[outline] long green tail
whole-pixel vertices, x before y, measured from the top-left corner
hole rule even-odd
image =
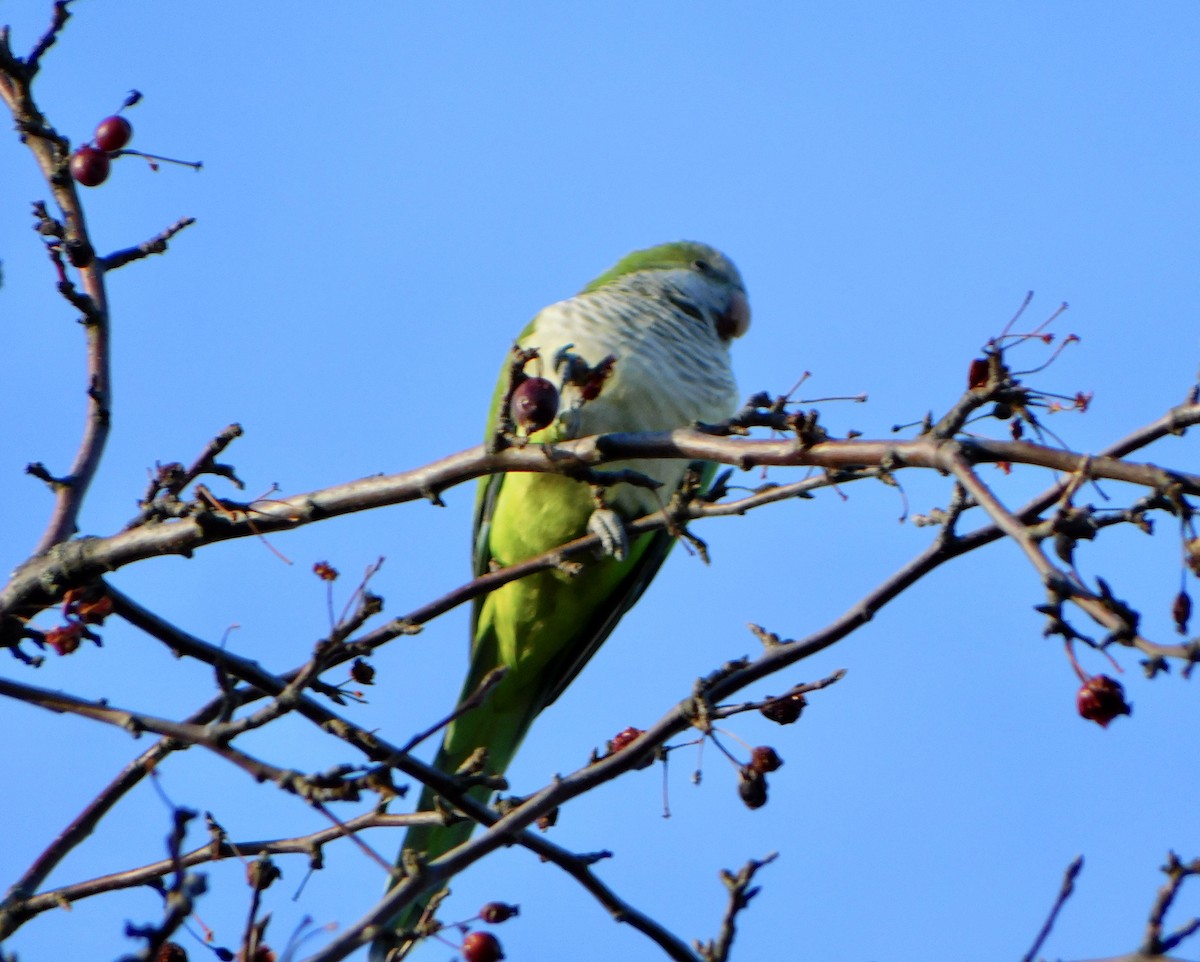
[[[541,706],[522,697],[519,672],[511,671],[490,692],[484,703],[456,719],[448,728],[443,743],[433,764],[437,769],[448,774],[455,773],[479,746],[486,746],[488,751],[484,770],[489,774],[503,775]],[[448,825],[425,824],[409,827],[402,848],[420,854],[426,862],[432,861],[467,841],[474,831],[475,823],[467,818]],[[434,891],[429,891],[405,908],[388,924],[396,932],[412,931]],[[402,948],[400,954],[387,955],[393,939],[377,941],[372,947],[371,962],[394,962],[407,954],[409,948]],[[425,786],[418,802],[417,811],[433,811],[436,792]],[[487,804],[493,791],[486,786],[477,786],[468,792],[469,797],[482,804]],[[473,670],[467,678],[460,701],[473,693],[482,677]],[[403,851],[396,864],[403,864]]]

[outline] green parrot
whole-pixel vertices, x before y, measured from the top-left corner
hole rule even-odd
[[[631,253],[573,297],[542,309],[523,331],[517,345],[540,352],[526,372],[550,380],[560,393],[556,418],[529,436],[530,441],[547,443],[606,433],[672,430],[699,421],[720,422],[735,413],[738,397],[728,349],[747,330],[751,312],[737,267],[720,252],[699,242],[674,242]],[[661,530],[643,535],[601,558],[589,559],[573,577],[556,570],[535,574],[503,586],[473,603],[470,666],[459,701],[470,696],[490,670],[503,665],[508,671],[482,704],[450,723],[434,765],[452,774],[481,746],[486,748],[486,773],[504,774],[535,717],[558,698],[640,596],[665,559],[675,539]],[[511,473],[481,478],[477,494],[473,539],[473,564],[476,575],[535,556],[588,533],[597,504],[589,484],[551,473]],[[668,503],[689,466],[673,460],[639,460],[608,465],[607,469],[631,468],[662,483],[657,492],[623,483],[606,490],[607,507],[628,520],[651,513]],[[467,840],[475,825],[465,820],[446,827],[415,826],[408,831],[404,845],[432,860]],[[564,355],[606,374],[597,395],[565,376]],[[509,380],[506,363],[488,418],[487,437],[494,436]],[[395,929],[412,928],[422,908],[416,904],[391,922]],[[373,962],[389,957],[382,939],[372,949]],[[432,809],[434,793],[426,788],[417,809]],[[485,802],[491,791],[481,786],[470,793]]]

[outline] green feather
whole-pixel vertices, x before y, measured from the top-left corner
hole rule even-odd
[[[705,263],[716,269],[724,269],[731,266],[719,252],[702,243],[682,241],[669,243],[634,252],[624,257],[615,265],[588,284],[581,293],[593,292],[631,274],[642,272],[680,269],[688,267],[698,261]]]

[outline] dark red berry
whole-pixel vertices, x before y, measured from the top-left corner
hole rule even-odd
[[[773,700],[768,700],[760,709],[761,715],[780,725],[794,723],[800,716],[806,704],[806,700],[803,693],[792,693]]]
[[[375,669],[367,662],[358,657],[352,664],[350,671],[350,676],[356,683],[364,685],[372,685],[375,674]]]
[[[116,151],[122,149],[130,142],[132,134],[131,124],[124,118],[116,114],[103,120],[95,129],[94,138],[96,146],[103,151]]]
[[[482,921],[491,924],[501,923],[519,914],[519,906],[500,902],[488,902],[480,911],[479,916]]]
[[[1106,675],[1098,675],[1088,678],[1077,694],[1077,708],[1081,717],[1105,727],[1118,715],[1131,715],[1131,707],[1125,699],[1123,688],[1120,683]]]
[[[558,411],[559,399],[558,390],[552,382],[542,377],[528,377],[517,386],[512,395],[510,412],[513,420],[519,428],[529,434],[547,427],[554,419]]]
[[[738,789],[739,795],[746,806],[751,809],[758,809],[767,803],[767,783],[763,774],[748,767],[740,770]]]
[[[761,774],[774,771],[782,766],[783,762],[774,749],[768,746],[758,746],[753,749],[750,768]]]
[[[1172,612],[1178,633],[1186,636],[1188,629],[1188,623],[1192,609],[1192,603],[1189,595],[1184,589],[1177,594],[1172,607]]]
[[[476,931],[468,934],[464,940],[462,948],[462,955],[465,962],[497,962],[505,957],[498,940],[488,932]]]
[[[110,169],[110,159],[104,151],[91,146],[83,146],[74,151],[70,157],[69,166],[71,176],[79,183],[85,186],[93,187],[101,184],[107,179]]]

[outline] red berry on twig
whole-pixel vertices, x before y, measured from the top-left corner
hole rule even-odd
[[[738,788],[739,795],[745,805],[751,809],[758,809],[767,803],[767,783],[764,775],[752,768],[748,767],[740,770]]]
[[[1172,614],[1179,634],[1186,635],[1188,630],[1188,624],[1192,609],[1191,599],[1186,590],[1181,590],[1175,597],[1172,608]]]
[[[313,573],[320,579],[329,582],[336,580],[340,573],[327,562],[321,561],[313,564]]]
[[[372,685],[375,674],[375,668],[361,658],[356,658],[351,666],[350,673],[351,677],[356,683],[364,685]]]
[[[480,911],[479,916],[482,921],[491,924],[501,923],[519,914],[519,906],[500,902],[488,902]]]
[[[774,749],[768,746],[758,746],[753,749],[749,768],[761,774],[774,771],[782,766],[783,762]]]
[[[476,931],[468,934],[464,940],[462,948],[462,955],[465,962],[497,962],[505,957],[498,940],[488,932]]]
[[[1118,715],[1131,715],[1131,706],[1125,701],[1123,686],[1117,681],[1106,675],[1096,675],[1087,679],[1077,694],[1077,710],[1081,717],[1105,727]]]
[[[128,120],[118,115],[114,115],[102,120],[95,129],[94,138],[96,146],[101,150],[109,152],[122,149],[130,142],[132,135],[132,127]]]
[[[69,162],[69,167],[71,175],[77,182],[85,186],[93,187],[102,184],[108,177],[110,170],[110,159],[104,151],[91,146],[82,146],[72,153]]]
[[[794,692],[773,700],[770,695],[760,709],[761,714],[768,719],[780,725],[794,723],[800,716],[806,704],[804,693]]]

